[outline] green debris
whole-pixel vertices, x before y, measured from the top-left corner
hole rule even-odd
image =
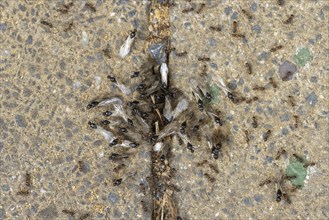
[[[210,85],[208,85],[212,99],[211,102],[215,104],[219,104],[220,100],[220,96],[219,94],[221,90],[220,87],[216,86],[218,85],[212,84]]]
[[[286,170],[286,176],[289,177],[292,184],[297,187],[302,187],[304,186],[304,182],[307,175],[307,168],[303,166],[307,164],[307,161],[305,157],[304,156],[303,161],[298,160],[294,157],[291,157],[289,161],[289,164]]]
[[[310,52],[308,48],[300,48],[294,56],[294,59],[297,65],[297,66],[302,67],[304,67],[307,63],[313,59],[313,57],[312,57]]]

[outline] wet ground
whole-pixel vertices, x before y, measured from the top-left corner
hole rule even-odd
[[[178,188],[174,195],[179,216],[183,219],[307,219],[329,219],[328,192],[328,87],[328,19],[329,3],[323,0],[300,2],[270,0],[266,1],[195,1],[179,0],[171,7],[169,16],[171,33],[170,44],[177,49],[170,52],[170,82],[181,90],[194,102],[190,85],[195,80],[209,87],[213,94],[214,104],[225,116],[225,127],[229,140],[220,158],[216,161],[205,143],[192,153],[184,146],[172,145],[173,158],[171,164],[177,171],[171,182]],[[0,141],[0,219],[78,219],[87,213],[90,219],[149,219],[151,215],[151,197],[148,191],[145,196],[140,187],[141,183],[148,185],[147,178],[150,174],[150,149],[141,148],[131,150],[129,160],[123,161],[127,168],[117,174],[113,170],[118,164],[107,159],[114,151],[102,137],[88,126],[89,120],[99,117],[99,111],[86,109],[87,104],[96,97],[117,91],[106,77],[114,74],[118,80],[127,84],[137,83],[138,79],[131,79],[131,73],[138,70],[148,59],[147,43],[149,34],[148,12],[150,8],[150,2],[146,0],[136,1],[122,0],[114,1],[77,1],[71,6],[68,1],[0,1],[0,86],[1,90]],[[304,156],[308,161],[316,163],[306,167],[307,172],[304,187],[290,193],[291,205],[284,199],[276,203],[276,184],[272,183],[259,187],[260,183],[269,178],[276,179],[279,171],[287,169],[292,154]],[[235,105],[224,93],[214,86],[212,79],[220,75],[229,89],[247,100]],[[124,59],[119,59],[118,52],[132,28],[137,30],[137,36],[130,54]],[[113,186],[112,181],[120,177],[124,181],[118,186]],[[287,150],[280,158],[275,158],[281,149]],[[235,31],[233,22],[237,22]]]

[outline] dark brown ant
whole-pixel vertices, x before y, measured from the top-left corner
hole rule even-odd
[[[198,61],[210,61],[210,58],[208,57],[200,57],[199,56]]]
[[[115,140],[112,140],[109,144],[110,147],[112,147],[118,144],[118,139],[113,139]]]
[[[270,84],[274,87],[272,88],[277,88],[278,87],[276,82],[275,82],[273,77],[271,77],[269,78],[270,82]]]
[[[186,51],[182,51],[184,52],[176,53],[176,56],[181,57],[187,55],[187,52]]]
[[[210,93],[208,92],[206,92],[206,96],[205,96],[208,102],[211,102],[212,97]]]
[[[89,121],[88,124],[92,129],[97,129],[97,125],[93,122]]]
[[[72,1],[71,3],[65,4],[61,7],[62,8],[57,9],[57,11],[63,14],[64,14],[68,13],[70,9],[73,5],[74,4]]]
[[[219,117],[215,116],[215,123],[221,126],[223,126],[224,123],[223,122]]]
[[[253,128],[257,128],[258,126],[258,122],[256,116],[253,116],[252,119],[252,126]]]
[[[113,167],[113,171],[117,173],[121,170],[127,165],[124,164],[120,164],[114,168]]]
[[[122,182],[122,178],[117,179],[113,180],[113,186],[119,186]]]
[[[134,124],[132,120],[128,118],[127,120],[128,124],[128,125],[133,126]]]
[[[220,152],[221,148],[221,144],[220,143],[215,145],[212,147],[212,154],[214,158],[214,159],[218,159],[219,157]]]
[[[306,161],[306,159],[305,159],[301,156],[297,154],[296,155],[294,152],[293,157],[295,157],[297,161],[301,163],[305,163]]]
[[[85,220],[86,219],[91,215],[87,213],[79,217],[79,220]]]
[[[110,121],[108,120],[105,120],[101,121],[102,126],[103,125],[107,125],[110,124]]]
[[[200,126],[198,125],[194,125],[192,130],[193,132],[197,132],[199,130]]]
[[[245,38],[245,35],[243,34],[233,33],[232,36],[238,38]]]
[[[245,65],[247,69],[247,73],[250,75],[253,73],[252,66],[249,62],[246,62]]]
[[[288,97],[290,105],[293,107],[297,106],[296,105],[295,100],[293,96],[289,95]]]
[[[259,100],[260,99],[256,96],[252,98],[247,100],[246,101],[247,104],[250,104],[251,102]]]
[[[181,134],[185,135],[183,134],[185,134],[185,130],[187,126],[187,124],[185,120],[180,126],[180,130],[179,128]]]
[[[194,153],[194,149],[191,143],[188,142],[187,145],[187,149],[191,151],[191,153]]]
[[[198,14],[200,14],[203,9],[204,9],[205,5],[205,3],[201,3],[199,9],[195,12]]]
[[[41,20],[40,23],[44,25],[50,27],[48,28],[53,28],[53,26],[50,22],[43,20]]]
[[[299,116],[295,115],[293,115],[295,123],[294,122],[294,127],[297,128],[298,128],[299,120]]]
[[[143,193],[141,194],[146,195],[146,188],[144,183],[140,183],[139,185],[139,189],[140,193]]]
[[[109,49],[107,48],[106,48],[102,50],[103,54],[109,59],[111,59],[111,54]]]
[[[280,149],[277,153],[275,157],[275,160],[278,160],[281,156],[282,155],[286,153],[286,150],[282,149]]]
[[[65,209],[61,211],[63,212],[62,213],[72,216],[73,216],[77,213],[74,211]]]
[[[237,95],[230,92],[228,92],[227,95],[230,100],[235,104],[238,104],[246,100],[246,98],[244,97],[237,97]]]
[[[136,71],[135,70],[131,76],[131,78],[135,78],[139,76],[140,72]]]
[[[78,161],[78,168],[80,172],[84,172],[85,168],[85,165],[83,161]]]
[[[285,2],[285,0],[277,0],[277,4],[280,6],[283,6]]]
[[[270,136],[272,132],[271,130],[267,130],[263,135],[263,140],[266,142]]]
[[[202,100],[200,99],[199,98],[197,105],[198,103],[198,107],[200,111],[203,111],[204,109],[204,104]]]
[[[271,183],[274,181],[270,178],[269,178],[265,180],[260,183],[259,182],[259,186],[263,186]]]
[[[249,20],[250,20],[254,17],[249,13],[251,12],[249,12],[244,9],[241,10],[244,15],[246,15]]]
[[[32,178],[30,173],[29,175],[28,171],[25,176],[25,186],[27,187],[31,187],[32,183]]]
[[[109,156],[109,160],[111,160],[115,161],[128,158],[130,156],[122,154],[113,153]]]
[[[245,137],[246,139],[246,141],[249,145],[250,139],[249,138],[249,134],[248,130],[244,130]]]
[[[108,75],[107,78],[108,79],[112,82],[115,83],[117,82],[115,77]]]
[[[188,13],[194,11],[195,9],[196,8],[193,7],[189,8],[182,10],[182,13]]]
[[[280,202],[283,195],[283,194],[280,188],[278,190],[277,188],[276,197],[276,201],[279,202]]]
[[[232,32],[233,34],[237,33],[238,23],[237,21],[233,21],[232,28]]]
[[[210,30],[220,32],[222,30],[220,26],[210,26],[210,28],[209,26]]]
[[[214,165],[209,163],[209,168],[213,170],[214,172],[218,174],[219,172],[218,168]]]
[[[305,164],[304,163],[303,167],[306,168],[309,166],[315,166],[316,163],[314,162],[309,162]]]
[[[86,8],[88,9],[92,12],[96,12],[96,9],[94,5],[92,4],[87,2],[85,5]]]
[[[253,87],[253,90],[256,91],[263,91],[267,89],[263,86],[259,86],[257,85]]]
[[[104,117],[105,116],[111,116],[113,113],[110,111],[106,111],[102,113]]]
[[[204,176],[206,177],[208,181],[212,183],[215,182],[216,179],[207,173],[205,173]]]
[[[29,190],[25,189],[23,189],[19,191],[15,194],[22,196],[26,196],[29,195],[30,191],[29,193]]]
[[[144,212],[148,212],[148,208],[145,202],[145,201],[142,200],[141,203],[142,208]]]
[[[207,74],[207,65],[203,65],[201,69],[201,75],[203,75],[203,76]]]
[[[283,46],[281,45],[276,45],[278,46],[274,46],[274,47],[270,49],[270,52],[275,52],[283,48]]]
[[[87,105],[87,109],[90,109],[95,107],[100,103],[97,101],[93,101],[91,102]]]
[[[197,163],[197,165],[198,167],[203,166],[206,164],[208,164],[208,160],[204,160],[201,162]]]
[[[73,22],[70,22],[68,26],[64,29],[64,32],[67,32],[71,30],[73,26]]]
[[[295,15],[291,14],[288,19],[283,22],[285,24],[290,24],[293,20],[294,16]]]

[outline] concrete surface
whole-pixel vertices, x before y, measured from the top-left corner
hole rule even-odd
[[[211,84],[209,76],[221,76],[230,89],[248,99],[257,96],[259,100],[234,104],[222,93],[218,94],[217,107],[226,115],[225,122],[231,140],[227,146],[225,154],[218,160],[213,159],[208,147],[201,147],[192,154],[185,148],[173,145],[173,166],[178,171],[173,182],[180,190],[175,194],[179,215],[184,219],[329,219],[328,166],[329,162],[328,133],[328,16],[329,6],[328,1],[287,1],[280,7],[275,0],[260,1],[178,0],[170,9],[171,46],[177,49],[171,53],[169,65],[173,84],[192,98],[189,79],[203,80]],[[126,83],[137,83],[129,77],[132,72],[138,70],[148,57],[146,42],[148,35],[148,15],[149,1],[106,0],[90,1],[97,11],[85,6],[86,1],[74,1],[74,5],[63,14],[63,1],[5,1],[0,1],[0,76],[1,102],[0,127],[0,219],[77,219],[85,214],[90,214],[89,219],[150,219],[150,210],[144,210],[141,201],[146,201],[146,207],[151,203],[150,196],[144,196],[140,189],[140,183],[146,183],[150,168],[149,149],[137,148],[131,156],[123,173],[114,173],[113,169],[117,164],[109,161],[108,157],[113,151],[102,137],[89,128],[88,121],[98,117],[100,112],[86,110],[87,103],[94,98],[115,91],[105,77],[109,74]],[[291,194],[292,203],[275,201],[275,183],[259,187],[260,182],[287,167],[289,157],[295,153],[303,155],[316,164],[309,167],[305,187]],[[122,61],[118,56],[118,51],[130,31],[135,28],[139,31],[130,55]],[[286,60],[297,66],[297,71],[290,80],[281,80],[278,67]],[[234,20],[238,21],[237,32],[246,35],[242,38],[232,36],[232,24]],[[275,161],[275,155],[283,147],[287,152],[286,156]],[[218,169],[218,173],[207,165],[197,166],[206,159]],[[121,177],[125,180],[120,186],[112,186],[112,180]],[[258,128],[252,128],[252,116],[257,116]],[[27,188],[26,177],[27,171],[31,176],[31,186]],[[61,212],[65,209],[75,211],[74,217]],[[267,141],[262,137],[269,128],[272,132]],[[252,64],[252,74],[248,73],[245,62]],[[210,182],[203,174],[209,173],[216,181]],[[17,195],[18,192],[28,188],[29,195]],[[291,14],[295,14],[292,23],[284,24]],[[283,45],[280,50],[269,52],[275,45]],[[265,91],[253,90],[256,85],[265,87]],[[253,18],[249,19],[241,10],[249,11]],[[200,76],[205,63],[207,77]],[[210,61],[198,61],[198,57],[209,57]],[[187,56],[176,56],[180,52],[187,51]],[[296,104],[292,105],[288,96],[292,96]],[[42,20],[49,22],[52,26],[41,24]],[[270,77],[276,82],[276,88],[270,82]],[[249,144],[246,140],[245,130],[248,131]],[[295,115],[300,118],[295,127]],[[211,26],[220,27],[220,31],[214,30]],[[84,161],[81,170],[78,161]],[[188,14],[181,12],[193,8]],[[205,7],[198,12],[203,2]]]

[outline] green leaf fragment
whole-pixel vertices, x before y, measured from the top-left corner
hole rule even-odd
[[[216,86],[218,85],[212,84],[210,85],[208,85],[212,99],[211,98],[211,102],[215,104],[219,104],[220,102],[220,96],[219,94],[221,90],[220,87]]]
[[[304,67],[307,63],[313,59],[313,57],[312,57],[310,52],[308,48],[301,48],[301,50],[300,48],[294,56],[294,59],[297,65],[297,66],[302,67]]]
[[[307,163],[306,158],[304,158],[304,160],[302,162],[297,160],[295,157],[291,157],[289,161],[289,164],[286,170],[286,176],[291,178],[290,180],[293,185],[297,187],[302,187],[304,186],[304,182],[306,178],[307,174],[307,168],[303,166]]]

